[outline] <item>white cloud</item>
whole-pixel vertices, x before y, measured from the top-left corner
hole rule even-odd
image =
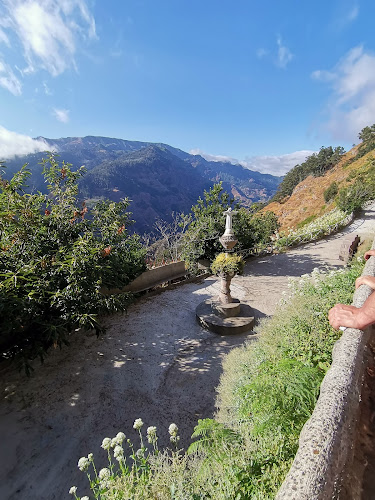
[[[328,104],[325,110],[327,117],[323,127],[329,131],[335,140],[354,142],[362,128],[375,122],[375,55],[364,51],[363,46],[358,46],[349,51],[329,72],[313,71],[312,77],[330,84],[332,91]],[[330,77],[326,78],[327,73]]]
[[[69,119],[69,110],[53,108],[53,113],[57,120],[63,123],[68,123]]]
[[[286,68],[289,62],[293,59],[294,55],[292,53],[289,49],[289,48],[284,45],[282,40],[280,36],[277,39],[278,50],[277,57],[277,65],[282,68]]]
[[[14,95],[21,95],[22,91],[22,86],[20,81],[15,75],[12,70],[10,66],[0,61],[0,86],[6,89]]]
[[[95,21],[86,4],[86,0],[3,0],[3,7],[0,6],[0,14],[2,30],[0,34],[0,41],[10,43],[6,31],[11,32],[16,35],[22,47],[26,66],[22,72],[23,76],[43,69],[47,71],[53,76],[57,76],[71,67],[76,67],[75,56],[80,39],[86,40],[96,38]],[[13,48],[19,45],[13,44]]]
[[[42,140],[32,139],[31,137],[13,132],[8,130],[1,126],[0,127],[0,159],[4,159],[13,157],[18,155],[22,155],[32,153],[43,151],[49,149],[48,145]]]
[[[247,157],[243,160],[239,160],[232,157],[207,154],[199,149],[192,149],[189,154],[200,155],[208,161],[219,161],[228,162],[234,164],[239,164],[246,168],[266,174],[269,174],[279,176],[285,175],[288,171],[296,165],[304,162],[307,157],[314,153],[314,151],[304,150],[282,155],[274,156],[259,156]]]

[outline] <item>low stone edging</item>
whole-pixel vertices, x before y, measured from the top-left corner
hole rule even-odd
[[[332,364],[321,384],[320,395],[313,413],[302,429],[299,441],[299,448],[291,468],[276,497],[277,500],[326,500],[339,497],[340,488],[347,469],[351,464],[356,426],[359,415],[359,406],[365,368],[365,352],[369,339],[371,327],[364,332],[354,329],[346,329],[334,347]],[[367,285],[362,285],[355,293],[353,299],[353,305],[361,307],[372,291]],[[375,276],[375,257],[371,257],[367,262],[362,275],[370,275]]]

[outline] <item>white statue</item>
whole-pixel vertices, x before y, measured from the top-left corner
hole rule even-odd
[[[226,225],[224,235],[231,235],[233,234],[232,223],[232,217],[238,213],[237,211],[233,211],[231,207],[229,207],[228,210],[223,213],[226,217]]]

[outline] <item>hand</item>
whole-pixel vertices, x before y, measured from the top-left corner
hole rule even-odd
[[[329,322],[334,329],[339,329],[340,326],[352,328],[360,328],[358,320],[359,309],[354,306],[340,304],[336,304],[328,313]]]
[[[374,256],[375,254],[375,248],[374,250],[370,250],[365,253],[364,256],[365,260],[367,260],[371,257],[369,256]]]
[[[355,286],[357,288],[362,285],[365,284],[367,285],[373,289],[375,289],[375,277],[366,275],[367,276],[360,276],[360,277],[356,279]]]

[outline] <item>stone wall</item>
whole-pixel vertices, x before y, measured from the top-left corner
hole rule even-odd
[[[346,475],[350,473],[352,462],[356,428],[359,417],[359,406],[364,374],[367,345],[372,327],[364,332],[353,329],[346,329],[334,348],[332,365],[321,384],[320,395],[313,413],[303,428],[300,437],[299,448],[291,468],[277,495],[276,500],[326,500],[340,497],[341,486]],[[360,308],[372,291],[368,286],[364,285],[355,292],[352,304]],[[366,264],[363,274],[375,276],[375,257],[371,257]],[[353,491],[350,498],[358,498],[358,492]],[[358,484],[353,483],[353,489],[357,488]]]
[[[132,292],[134,293],[143,291],[173,280],[184,277],[186,274],[185,265],[185,261],[180,261],[151,269],[144,272],[128,285],[120,289],[103,289],[102,294],[110,294],[126,292]]]

